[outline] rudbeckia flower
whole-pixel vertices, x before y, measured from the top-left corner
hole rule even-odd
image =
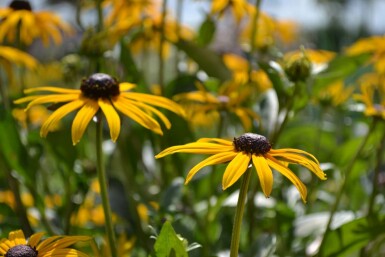
[[[69,248],[69,246],[76,243],[80,241],[89,241],[91,238],[87,236],[54,236],[41,241],[42,237],[45,234],[41,232],[34,234],[27,240],[23,234],[22,230],[17,230],[9,233],[8,239],[5,238],[0,240],[0,256],[9,257],[18,257],[22,256],[31,257],[48,257],[52,256],[83,257],[88,257],[88,255],[82,252],[75,249]]]
[[[223,176],[222,185],[224,190],[234,184],[244,173],[251,163],[255,168],[263,191],[267,198],[270,196],[273,185],[273,176],[271,168],[279,172],[290,180],[299,191],[303,201],[306,202],[307,190],[302,181],[288,168],[287,164],[298,164],[303,166],[312,171],[320,179],[325,180],[326,176],[320,168],[318,160],[313,155],[301,150],[288,148],[280,149],[272,149],[270,143],[264,136],[251,133],[246,133],[232,141],[216,138],[203,138],[195,142],[182,145],[169,147],[154,157],[160,158],[170,154],[181,152],[187,153],[208,154],[212,155],[196,165],[189,171],[185,183],[187,184],[199,170],[206,166],[229,162]]]
[[[244,16],[245,16],[249,14],[252,10],[253,9],[253,5],[252,5],[245,0],[214,0],[212,1],[211,12],[213,14],[217,14],[222,15],[227,8],[230,8],[232,11],[234,16],[238,23]]]
[[[51,38],[55,44],[61,44],[62,40],[62,33],[71,34],[73,30],[72,30],[71,26],[64,22],[56,15],[48,11],[41,11],[37,12],[33,11],[29,1],[23,0],[13,0],[7,8],[0,8],[0,41],[4,41],[5,39],[10,42],[14,42],[17,40],[19,32],[19,37],[22,43],[29,46],[35,39],[40,38],[44,45],[48,45]]]
[[[120,84],[115,78],[103,73],[97,73],[82,81],[80,89],[68,89],[53,87],[42,87],[26,89],[25,94],[37,92],[49,92],[50,94],[43,95],[43,94],[28,96],[22,98],[15,101],[16,104],[28,102],[26,110],[33,106],[48,103],[66,103],[53,112],[47,120],[43,123],[40,135],[44,138],[52,128],[66,115],[78,109],[80,109],[73,121],[72,126],[72,140],[74,145],[79,142],[86,128],[91,120],[97,113],[101,109],[105,116],[110,129],[111,140],[115,142],[120,133],[120,119],[117,110],[135,121],[144,127],[158,134],[163,134],[159,123],[151,115],[157,116],[164,124],[166,128],[170,128],[171,124],[164,114],[157,110],[153,106],[164,108],[183,116],[184,112],[182,108],[171,100],[163,97],[129,91],[136,86],[133,84],[124,82]]]
[[[214,117],[219,117],[219,113],[223,111],[228,113],[235,114],[241,122],[245,130],[249,130],[252,126],[253,121],[259,121],[260,117],[250,108],[246,105],[252,94],[252,88],[246,85],[242,86],[240,84],[233,81],[229,81],[222,85],[217,95],[207,91],[201,84],[197,83],[198,91],[194,91],[186,93],[182,93],[175,96],[174,100],[181,104],[185,109],[189,120],[195,125],[200,124],[200,125],[209,124],[211,127]]]

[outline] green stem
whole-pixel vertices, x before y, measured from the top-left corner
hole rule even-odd
[[[251,169],[247,169],[244,175],[241,186],[239,194],[236,212],[234,220],[230,250],[230,257],[237,257],[238,255],[239,244],[240,240],[240,236],[242,221],[243,214],[246,200],[247,193],[251,175]]]
[[[341,186],[337,194],[334,204],[333,204],[331,209],[330,214],[322,240],[319,248],[319,252],[318,256],[322,256],[323,246],[324,248],[325,239],[331,231],[331,224],[338,207],[344,191],[347,184],[348,177],[349,177],[351,172],[353,169],[355,162],[358,158],[363,150],[369,138],[377,124],[377,120],[375,117],[367,133],[356,152],[352,159],[349,163],[344,173],[345,175],[342,182]]]
[[[105,218],[106,230],[111,253],[111,257],[118,257],[117,253],[115,236],[112,221],[112,217],[110,204],[108,196],[107,182],[105,168],[104,168],[102,148],[102,119],[101,115],[98,115],[96,125],[96,149],[97,167],[97,171],[100,188],[100,191],[102,202]]]
[[[161,89],[161,93],[163,94],[164,88],[164,62],[163,57],[164,53],[164,49],[165,35],[164,35],[166,20],[166,16],[167,0],[163,0],[162,7],[161,21],[160,34],[159,54],[159,68],[158,72],[159,72],[158,76],[159,84]]]
[[[385,133],[383,133],[380,143],[380,144],[377,149],[376,155],[377,161],[376,159],[376,164],[374,172],[374,175],[372,183],[372,192],[369,201],[367,217],[370,218],[374,213],[374,206],[375,198],[377,195],[379,191],[378,184],[382,161],[382,154],[384,150],[385,146]]]

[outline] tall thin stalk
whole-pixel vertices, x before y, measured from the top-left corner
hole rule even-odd
[[[331,209],[330,214],[322,240],[319,248],[319,252],[318,256],[322,256],[323,252],[322,253],[324,246],[325,248],[325,240],[331,231],[331,224],[340,202],[347,184],[347,181],[353,169],[355,163],[358,158],[362,152],[364,148],[367,143],[370,136],[374,130],[377,124],[377,120],[378,119],[374,118],[370,127],[366,135],[362,141],[355,154],[352,159],[349,163],[345,170],[344,174],[345,176],[344,177],[340,188],[335,199],[335,201]]]
[[[231,242],[230,251],[230,257],[238,257],[238,253],[240,240],[240,236],[242,221],[244,210],[247,194],[250,181],[251,173],[251,169],[247,169],[243,176],[242,182],[238,198],[238,202],[237,204],[233,227]]]
[[[108,195],[107,181],[103,158],[102,143],[102,118],[99,112],[97,116],[96,129],[96,147],[97,169],[98,179],[100,187],[100,191],[102,202],[103,209],[105,217],[106,231],[109,245],[111,253],[111,257],[118,257],[117,253],[115,236],[112,221],[112,214],[109,200]]]

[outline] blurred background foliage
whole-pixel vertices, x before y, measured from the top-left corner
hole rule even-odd
[[[308,187],[307,205],[303,203],[295,187],[274,173],[274,188],[270,199],[263,195],[257,177],[253,173],[242,230],[240,249],[243,256],[379,256],[385,255],[384,188],[384,122],[385,115],[383,58],[385,38],[381,35],[385,28],[375,36],[370,24],[370,9],[380,1],[318,0],[316,4],[320,9],[307,10],[312,14],[322,10],[328,14],[326,22],[314,28],[274,16],[264,9],[266,1],[190,1],[178,0],[172,5],[166,1],[90,1],[46,0],[42,5],[60,13],[59,4],[68,3],[74,11],[66,24],[72,28],[67,31],[60,26],[54,29],[63,41],[55,43],[55,36],[47,39],[43,32],[30,43],[22,39],[20,22],[14,29],[15,37],[8,36],[2,25],[7,22],[6,4],[0,10],[0,83],[1,87],[0,136],[0,236],[5,238],[10,230],[22,229],[27,236],[37,231],[46,231],[50,234],[80,234],[93,236],[102,254],[108,246],[104,236],[104,216],[96,178],[94,128],[90,125],[81,143],[73,147],[70,133],[71,117],[64,118],[58,127],[43,140],[39,134],[40,126],[55,106],[33,108],[27,112],[11,102],[23,95],[23,89],[47,85],[78,89],[82,79],[93,73],[99,64],[102,71],[119,79],[137,84],[137,91],[166,96],[182,105],[188,114],[186,119],[165,111],[173,126],[160,137],[127,119],[122,119],[122,131],[116,144],[106,138],[103,144],[109,183],[109,197],[111,202],[119,252],[123,256],[166,256],[173,251],[176,256],[228,256],[239,182],[223,192],[220,183],[225,164],[203,170],[188,186],[184,185],[185,174],[203,157],[180,154],[157,160],[153,156],[167,147],[191,142],[203,137],[219,137],[231,139],[247,132],[262,134],[269,138],[274,148],[296,148],[315,154],[328,177],[327,181],[318,181],[301,167],[290,167]],[[201,10],[201,19],[196,27],[190,27],[182,22],[187,9],[203,2],[210,8]],[[348,26],[345,16],[353,2],[364,7],[353,28]],[[331,212],[334,217],[327,224]]]

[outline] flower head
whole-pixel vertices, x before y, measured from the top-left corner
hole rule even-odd
[[[216,138],[203,138],[195,142],[177,146],[169,147],[154,157],[159,158],[178,152],[204,154],[212,154],[212,155],[196,165],[189,172],[186,179],[186,184],[190,181],[195,174],[205,166],[225,163],[229,162],[223,176],[222,184],[223,190],[234,184],[244,173],[251,163],[253,164],[257,172],[263,192],[267,197],[271,194],[273,183],[273,177],[271,168],[279,172],[290,180],[299,191],[304,202],[306,201],[307,189],[300,179],[288,168],[286,164],[298,164],[305,167],[310,170],[321,179],[325,180],[326,176],[319,166],[319,162],[313,155],[301,150],[288,148],[280,149],[272,149],[270,143],[267,138],[261,135],[250,133],[246,133],[232,141]]]
[[[52,128],[56,126],[59,121],[68,114],[78,109],[80,109],[74,119],[72,126],[72,140],[74,145],[79,142],[86,128],[91,120],[97,113],[101,109],[105,116],[110,129],[111,140],[116,141],[120,133],[120,119],[117,110],[135,121],[144,127],[158,134],[163,134],[159,123],[151,115],[157,116],[164,124],[166,128],[170,128],[171,124],[164,114],[159,111],[152,106],[164,108],[183,116],[184,112],[180,106],[167,98],[141,93],[130,92],[136,85],[124,82],[120,83],[114,78],[109,75],[102,73],[96,73],[83,80],[79,89],[68,89],[53,87],[42,87],[26,89],[25,94],[37,92],[48,92],[52,94],[43,94],[27,96],[15,101],[16,104],[28,102],[26,110],[33,106],[48,103],[66,103],[53,112],[47,120],[43,123],[41,130],[41,136],[45,137]]]
[[[61,256],[68,256],[89,257],[86,254],[75,249],[69,248],[69,246],[76,243],[80,241],[89,241],[91,237],[83,236],[54,236],[47,239],[43,241],[40,240],[44,234],[42,232],[34,234],[27,240],[23,234],[22,230],[17,230],[9,233],[8,239],[5,238],[0,240],[0,256],[9,257],[38,257]]]
[[[0,8],[0,41],[8,40],[10,42],[15,42],[18,38],[17,34],[19,33],[21,42],[27,45],[30,45],[34,39],[40,38],[43,42],[44,45],[48,45],[51,38],[55,44],[60,44],[62,41],[61,31],[67,34],[71,34],[73,30],[72,30],[71,26],[64,22],[56,15],[50,12],[46,11],[34,12],[28,0],[13,0],[7,8]]]

